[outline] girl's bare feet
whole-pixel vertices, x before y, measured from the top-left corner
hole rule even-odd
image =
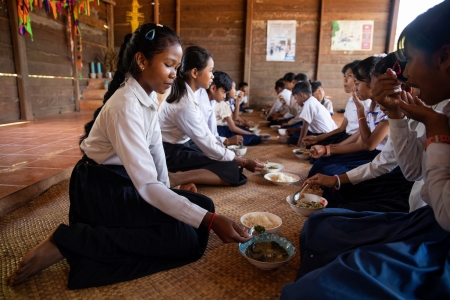
[[[37,246],[31,250],[25,255],[16,271],[7,278],[7,285],[11,286],[19,284],[26,280],[28,278],[36,274],[59,261],[64,258],[59,250],[53,240],[53,231],[48,237]]]

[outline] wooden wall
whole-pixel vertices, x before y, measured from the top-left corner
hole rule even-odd
[[[295,1],[287,0],[278,0],[276,5],[271,0],[248,0],[253,2],[251,53],[250,78],[249,82],[250,88],[250,105],[258,107],[265,105],[271,105],[276,98],[276,94],[274,90],[275,82],[287,72],[300,73],[304,73],[310,77],[314,76],[316,64],[317,54],[319,19],[320,8],[318,0],[299,0]],[[296,43],[296,57],[295,62],[266,62],[266,55],[267,26],[267,20],[297,20]]]
[[[6,122],[15,121],[20,118],[19,102],[16,77],[6,77],[0,76],[0,122]],[[14,74],[15,70],[12,44],[9,20],[6,2],[0,1],[0,73],[5,73]]]

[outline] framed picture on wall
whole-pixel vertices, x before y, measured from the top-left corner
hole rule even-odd
[[[268,20],[267,23],[267,38],[266,57],[266,61],[295,61],[296,29],[296,20]]]
[[[353,21],[343,20],[336,20],[332,22],[332,31],[331,50],[348,51],[371,51],[373,43],[374,20],[357,20]]]

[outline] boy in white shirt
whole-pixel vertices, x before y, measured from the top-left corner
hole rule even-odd
[[[302,140],[308,133],[310,134],[317,135],[329,132],[337,128],[337,127],[326,108],[312,96],[311,86],[308,82],[302,81],[294,85],[293,94],[298,104],[303,107],[303,109],[299,116],[303,123],[302,128],[290,128],[290,133],[300,131],[300,136],[290,136],[288,142],[290,144],[295,144],[299,146]]]
[[[272,121],[274,117],[279,117],[279,115],[277,114],[279,110],[282,106],[282,104],[280,100],[280,96],[284,98],[285,99],[290,99],[291,97],[291,91],[285,88],[285,86],[282,80],[278,80],[276,83],[275,88],[276,93],[277,91],[277,98],[275,102],[272,106],[268,114],[267,119],[267,120]]]
[[[249,107],[248,102],[248,91],[249,87],[247,82],[241,82],[239,85],[239,89],[240,90],[236,91],[236,96],[240,95],[241,93],[242,97],[241,102],[240,101],[239,111],[244,111]]]
[[[312,92],[314,97],[330,112],[330,113],[332,117],[334,113],[333,109],[333,105],[330,99],[326,98],[325,93],[325,91],[321,82],[319,81],[315,81],[311,83]]]

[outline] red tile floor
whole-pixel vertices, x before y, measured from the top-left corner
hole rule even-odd
[[[85,123],[92,119],[93,112],[84,112],[82,113],[72,113],[43,118],[38,120],[20,124],[18,123],[0,124],[0,199],[5,197],[73,166],[80,159],[81,155],[78,145],[78,140],[83,131],[83,127]]]

